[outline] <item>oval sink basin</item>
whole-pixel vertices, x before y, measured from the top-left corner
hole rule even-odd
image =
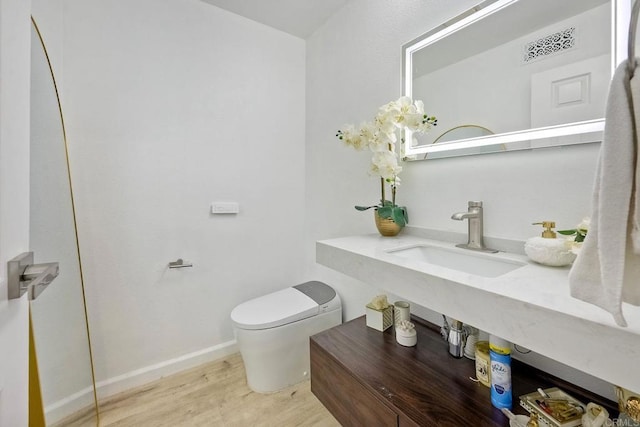
[[[479,276],[490,278],[494,278],[510,272],[528,264],[524,263],[526,262],[504,258],[497,254],[491,254],[480,252],[475,252],[466,249],[450,248],[445,248],[423,244],[406,247],[387,250],[387,253],[405,258],[423,262]]]

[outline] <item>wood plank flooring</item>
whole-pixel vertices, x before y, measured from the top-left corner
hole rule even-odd
[[[234,427],[255,426],[274,427],[305,426],[332,427],[340,425],[310,391],[310,382],[306,381],[273,394],[261,394],[251,391],[246,384],[244,367],[239,353],[222,360],[209,363],[116,395],[101,404],[100,427],[142,427],[211,426]],[[58,425],[66,427],[84,427],[95,426],[95,420],[81,414]]]

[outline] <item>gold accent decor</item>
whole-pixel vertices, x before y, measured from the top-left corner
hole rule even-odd
[[[621,413],[624,413],[630,417],[634,421],[640,423],[640,394],[624,388],[619,386],[614,386],[615,392],[618,399],[618,408]]]
[[[627,414],[636,422],[640,422],[640,399],[633,396],[628,398],[625,405]]]
[[[393,219],[382,218],[379,216],[377,211],[378,210],[374,211],[375,223],[378,230],[381,235],[389,237],[392,236],[396,236],[401,231],[401,227],[392,220]]]
[[[29,310],[29,383],[28,387],[29,397],[29,427],[36,427],[45,426],[45,421],[44,408],[40,384],[37,358],[34,338],[31,311],[31,307]]]

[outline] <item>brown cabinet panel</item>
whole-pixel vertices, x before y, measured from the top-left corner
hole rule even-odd
[[[392,327],[383,333],[366,327],[365,318],[361,317],[311,337],[311,390],[344,426],[375,426],[398,425],[405,427],[426,426],[458,426],[467,425],[477,427],[509,426],[508,418],[491,405],[489,388],[471,380],[476,377],[474,360],[453,358],[449,355],[446,342],[442,339],[436,326],[414,317],[419,343],[414,347],[403,347],[396,343]],[[518,396],[543,388],[559,386],[584,402],[594,401],[605,405],[612,414],[617,414],[614,403],[514,360],[512,368],[514,413],[526,413],[518,404]]]
[[[330,409],[335,418],[344,426],[398,426],[396,412],[386,406],[362,385],[335,360],[328,355],[325,351],[312,341],[311,346],[311,390],[325,406]]]
[[[417,424],[410,419],[402,415],[398,417],[398,426],[401,427],[422,427],[418,424]]]

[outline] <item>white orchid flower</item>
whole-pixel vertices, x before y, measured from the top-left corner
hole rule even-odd
[[[356,130],[353,125],[345,125],[341,131],[338,131],[338,137],[347,145],[352,147],[357,150],[362,150],[366,145],[366,139],[363,138],[360,130]]]
[[[377,135],[378,130],[377,126],[372,122],[365,122],[361,124],[360,129],[360,134],[365,141],[370,141],[376,138],[376,133]]]
[[[582,219],[581,223],[577,225],[577,229],[580,230],[588,231],[590,227],[591,220],[590,217],[586,217]]]
[[[389,151],[382,151],[378,152],[375,152],[372,158],[371,171],[388,181],[391,180],[395,181],[395,177],[402,171],[402,167],[398,165],[397,156],[393,153]]]

